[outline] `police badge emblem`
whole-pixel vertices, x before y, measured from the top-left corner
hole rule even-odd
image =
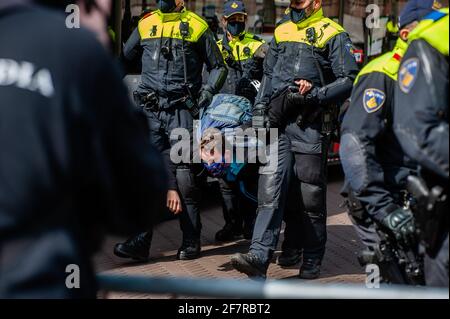
[[[366,91],[365,89],[364,97],[363,101],[364,107],[367,113],[373,113],[379,110],[384,104],[386,100],[386,96],[384,92],[380,90],[376,89],[367,89]]]
[[[398,80],[400,88],[404,93],[408,94],[411,90],[416,82],[417,76],[419,70],[420,64],[419,60],[416,58],[411,58],[404,62],[399,72],[399,78]]]

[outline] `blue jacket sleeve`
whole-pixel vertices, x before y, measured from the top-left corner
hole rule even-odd
[[[422,167],[440,177],[449,180],[449,151],[448,96],[449,70],[448,59],[423,40],[417,40],[412,42],[403,60],[399,73],[399,80],[396,89],[396,95],[394,119],[394,129],[404,151],[412,158],[418,161]]]
[[[268,51],[264,61],[264,75],[262,81],[260,90],[258,95],[256,99],[256,104],[263,104],[267,106],[269,105],[270,100],[272,93],[272,83],[273,70],[277,62],[278,56],[278,45],[274,37],[271,43]]]
[[[397,207],[394,203],[393,195],[386,187],[386,179],[383,165],[380,161],[379,151],[376,146],[380,144],[380,140],[384,134],[389,134],[385,119],[387,114],[390,110],[395,81],[382,73],[374,72],[360,78],[352,93],[350,106],[343,120],[342,129],[341,148],[340,152],[342,164],[346,178],[357,199],[361,201],[368,213],[377,220],[381,220]],[[384,100],[379,98],[377,104],[373,104],[372,110],[366,105],[368,101],[364,96],[376,92],[380,97],[384,96]]]

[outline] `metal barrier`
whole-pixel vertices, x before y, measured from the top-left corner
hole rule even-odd
[[[225,298],[268,299],[449,299],[449,290],[444,288],[434,288],[391,285],[380,285],[380,288],[367,288],[363,285],[351,284],[316,284],[298,280],[279,280],[257,281],[229,279],[209,279],[175,278],[132,276],[122,276],[101,274],[97,277],[101,290],[153,294],[171,294],[202,297]]]

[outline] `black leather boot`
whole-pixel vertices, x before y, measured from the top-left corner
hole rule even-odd
[[[151,233],[146,232],[138,235],[129,239],[124,243],[119,243],[115,245],[114,250],[114,254],[119,257],[124,258],[130,258],[134,260],[143,261],[147,261],[149,257],[149,251],[151,246],[151,242],[152,238]]]
[[[223,228],[216,233],[215,237],[216,241],[220,242],[224,242],[231,241],[238,237],[242,235],[242,226],[240,227],[236,225],[232,224],[226,224]]]
[[[254,221],[250,222],[244,222],[243,233],[243,235],[244,239],[249,240],[251,240],[253,236],[254,225]]]
[[[288,267],[293,266],[297,264],[301,261],[302,255],[302,251],[299,249],[287,248],[285,249],[284,249],[280,255],[277,260],[277,264],[283,267]]]
[[[200,242],[199,240],[183,240],[183,241],[182,245],[178,251],[177,255],[177,259],[180,260],[190,260],[199,258],[201,249]]]
[[[317,258],[305,258],[303,262],[300,269],[299,276],[302,279],[316,279],[320,276],[320,272],[321,264],[322,260]]]
[[[261,262],[259,258],[255,255],[251,253],[244,254],[236,253],[231,258],[231,263],[234,268],[238,271],[247,275],[252,278],[261,278],[265,279],[268,267],[268,266]]]

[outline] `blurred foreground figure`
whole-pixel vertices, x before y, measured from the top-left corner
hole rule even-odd
[[[396,135],[404,152],[420,164],[420,177],[410,176],[408,188],[416,201],[412,208],[418,226],[421,242],[426,251],[424,266],[426,285],[431,286],[449,287],[449,224],[448,201],[449,163],[449,115],[448,111],[449,97],[448,91],[449,77],[449,12],[447,8],[428,14],[410,35],[407,49],[399,70],[399,79],[395,89],[395,97],[393,127]]]
[[[166,193],[164,170],[162,159],[149,143],[144,119],[140,120],[136,109],[132,107],[112,59],[92,33],[83,29],[66,29],[64,16],[23,1],[1,1],[0,9],[0,134],[0,298],[96,298],[96,286],[90,258],[100,246],[102,238],[107,231],[125,236],[151,224],[151,218],[163,207]]]
[[[349,213],[358,234],[366,248],[359,256],[361,265],[378,264],[382,281],[397,284],[424,285],[423,270],[423,259],[417,238],[416,222],[410,208],[412,200],[407,188],[407,178],[411,175],[417,175],[415,162],[404,153],[392,127],[394,102],[400,64],[408,46],[407,42],[410,34],[415,30],[421,20],[429,14],[436,11],[437,1],[431,0],[410,0],[403,9],[399,17],[399,37],[394,50],[377,58],[364,67],[356,79],[350,106],[343,120],[341,144],[341,159],[346,178],[345,194]]]

